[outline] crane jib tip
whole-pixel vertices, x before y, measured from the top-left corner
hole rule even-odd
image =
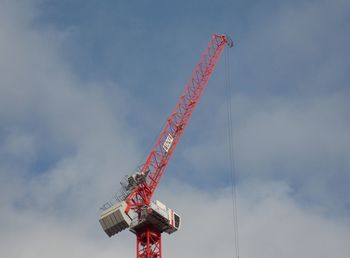
[[[231,48],[235,45],[234,44],[230,36],[226,34],[223,35],[226,42],[229,47]]]

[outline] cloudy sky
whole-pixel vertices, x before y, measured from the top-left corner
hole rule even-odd
[[[135,256],[135,237],[127,231],[109,239],[101,229],[98,220],[101,206],[119,190],[119,181],[145,159],[162,125],[180,96],[212,34],[226,32],[232,36],[236,48],[230,49],[234,146],[237,178],[240,258],[348,257],[350,250],[350,75],[348,71],[350,66],[350,2],[346,0],[246,1],[181,1],[135,0],[131,1],[55,0],[0,1],[0,256],[6,258],[39,258],[43,257],[106,258]],[[173,235],[163,237],[164,257],[234,257],[228,153],[224,77],[225,64],[222,57],[166,171],[155,197],[176,210],[182,217],[182,230]]]

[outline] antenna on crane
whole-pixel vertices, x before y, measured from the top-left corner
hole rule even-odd
[[[233,42],[229,36],[225,34],[213,34],[208,45],[192,75],[191,79],[174,110],[168,118],[154,146],[144,164],[137,169],[134,174],[127,176],[121,184],[121,194],[115,196],[115,204],[110,202],[102,208],[103,210],[99,221],[103,229],[109,237],[113,236],[123,230],[128,229],[136,235],[137,245],[136,258],[162,258],[161,237],[161,233],[165,232],[171,234],[180,229],[180,216],[161,202],[151,200],[170,159],[181,137],[208,81],[226,45],[233,48]]]

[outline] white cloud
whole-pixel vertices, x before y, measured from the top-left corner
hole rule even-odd
[[[291,189],[286,183],[280,182],[256,181],[249,181],[238,188],[238,214],[241,257],[293,257],[297,256],[306,257],[328,257],[335,254],[339,257],[347,257],[349,251],[350,229],[348,222],[331,220],[317,209],[306,208],[301,206],[292,199]],[[229,189],[223,189],[218,193],[210,193],[190,187],[182,182],[174,182],[161,188],[161,195],[164,202],[170,204],[182,217],[182,230],[173,235],[165,238],[165,253],[167,257],[214,257],[233,256],[234,250],[232,219],[231,194]]]
[[[1,171],[0,186],[0,238],[2,242],[0,249],[0,256],[12,258],[25,257],[63,257],[111,257],[117,250],[126,256],[133,252],[125,246],[131,236],[122,237],[117,245],[110,245],[98,223],[99,206],[111,196],[123,174],[135,164],[139,157],[133,138],[129,134],[124,118],[128,111],[127,96],[114,82],[91,82],[83,83],[69,71],[69,66],[60,57],[59,44],[65,40],[65,33],[35,27],[32,18],[37,11],[32,4],[8,1],[1,4],[0,13],[1,20],[0,37],[0,120],[1,128],[0,167]]]
[[[307,184],[322,181],[330,182],[339,178],[350,180],[346,172],[350,165],[350,138],[348,132],[350,128],[350,120],[348,116],[346,107],[348,103],[347,98],[340,94],[330,96],[294,99],[283,97],[270,97],[263,100],[241,96],[236,96],[232,99],[233,107],[233,126],[235,157],[237,164],[237,171],[241,178],[257,177],[273,179],[277,178],[294,181],[299,184]],[[228,164],[228,154],[226,124],[226,109],[223,105],[216,118],[212,118],[198,130],[199,140],[186,147],[182,155],[193,168],[193,172],[197,178],[203,177],[208,180],[226,172],[224,164]],[[328,178],[331,172],[335,176],[332,180]],[[344,188],[336,190],[347,190]],[[202,135],[201,130],[205,131]]]
[[[56,217],[55,212],[78,216],[84,213],[96,215],[98,206],[112,194],[122,176],[134,166],[139,157],[135,143],[129,132],[124,117],[128,112],[128,97],[115,82],[90,82],[84,83],[68,69],[68,65],[60,57],[60,48],[57,46],[65,40],[64,33],[35,27],[31,15],[37,11],[31,4],[4,2],[1,9],[0,48],[0,76],[1,80],[0,95],[0,111],[1,137],[0,158],[1,177],[0,186],[2,210],[12,210],[14,206],[30,210],[35,209],[41,213]]]

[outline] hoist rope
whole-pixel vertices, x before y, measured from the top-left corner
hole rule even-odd
[[[231,188],[232,207],[233,227],[233,235],[235,247],[235,258],[239,258],[239,233],[238,224],[237,205],[237,201],[236,178],[236,166],[234,158],[234,143],[233,134],[232,111],[232,101],[231,88],[230,65],[230,57],[229,52],[226,48],[225,55],[225,79],[226,97],[227,119],[228,146],[229,152],[228,150],[229,158],[229,169]]]

